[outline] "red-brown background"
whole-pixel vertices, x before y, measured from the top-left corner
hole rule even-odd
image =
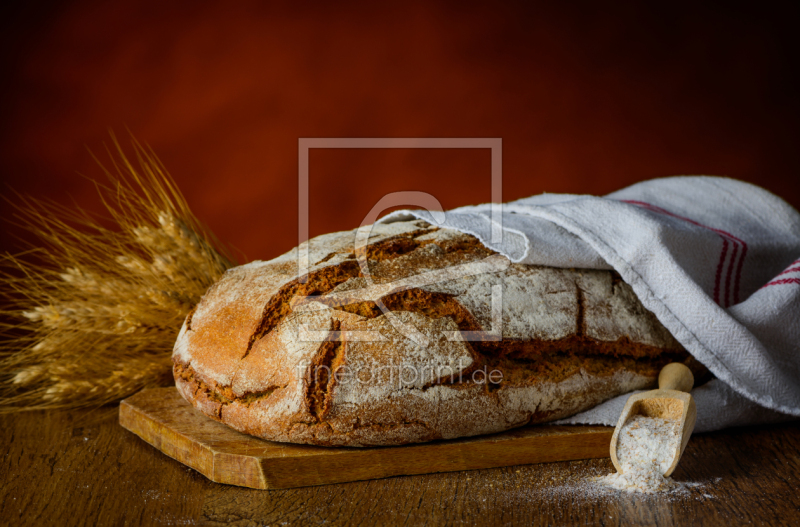
[[[76,173],[102,177],[86,148],[101,154],[110,127],[125,141],[126,128],[154,149],[179,183],[195,213],[221,237],[253,259],[272,258],[297,244],[297,141],[299,137],[502,137],[504,149],[503,199],[510,200],[546,191],[603,194],[643,179],[678,174],[718,174],[755,182],[800,207],[799,114],[796,43],[797,10],[781,5],[658,8],[610,3],[564,7],[531,6],[527,3],[413,2],[394,3],[136,2],[126,0],[28,3],[2,9],[0,173],[7,188],[97,209],[92,187]],[[399,190],[421,190],[435,194],[446,208],[489,200],[489,151],[346,151],[311,152],[311,235],[355,227],[383,193]],[[4,226],[0,250],[14,250],[16,229]]]

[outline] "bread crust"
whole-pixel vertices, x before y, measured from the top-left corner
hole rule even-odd
[[[531,423],[541,423],[569,416],[624,392],[652,387],[661,366],[672,361],[685,361],[690,357],[615,273],[607,271],[560,269],[513,264],[484,246],[472,236],[417,220],[374,226],[367,246],[355,254],[355,231],[324,235],[309,242],[309,269],[305,282],[298,272],[296,249],[270,262],[256,262],[229,270],[208,292],[184,322],[173,353],[175,383],[185,399],[207,415],[238,430],[270,440],[331,446],[393,445],[492,433]]]

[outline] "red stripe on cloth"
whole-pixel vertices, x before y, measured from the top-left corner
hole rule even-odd
[[[725,284],[725,297],[723,300],[725,307],[731,305],[732,296],[731,291],[731,281],[732,273],[736,259],[739,247],[738,245],[734,243],[733,248],[730,265],[728,267]]]
[[[778,274],[777,276],[782,276],[780,275],[788,274],[794,272],[800,272],[800,267],[796,267],[794,268],[790,268]]]
[[[675,214],[660,207],[644,202],[633,200],[620,200],[623,202],[640,206],[671,216],[678,218],[693,224],[713,231],[728,237],[746,246],[745,242],[734,235],[726,231],[708,226],[686,217]]]
[[[800,278],[787,278],[785,279],[774,280],[762,286],[762,289],[771,286],[775,285],[796,284],[800,284]]]
[[[728,246],[728,240],[724,237],[722,237],[723,245],[720,258],[718,264],[715,275],[715,283],[713,295],[715,303],[721,306],[720,300],[719,293],[722,271],[725,260],[726,255]]]
[[[686,217],[675,214],[662,208],[649,203],[635,200],[620,200],[623,202],[639,206],[651,211],[664,214],[712,231],[718,234],[723,239],[723,246],[715,276],[714,299],[716,303],[725,307],[730,305],[731,296],[734,304],[739,302],[739,288],[743,264],[748,248],[747,243],[729,232],[708,226]],[[729,240],[733,245],[732,256],[725,282],[725,290],[720,303],[719,291],[722,277],[722,271],[727,253],[727,244]],[[737,272],[733,275],[732,294],[731,293],[731,283],[732,271],[735,266]],[[737,256],[739,246],[741,246],[741,255]]]

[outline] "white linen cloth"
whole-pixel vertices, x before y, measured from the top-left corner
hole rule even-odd
[[[655,179],[639,183],[603,197],[583,195],[544,194],[502,204],[502,240],[492,240],[492,204],[464,207],[446,211],[442,224],[427,210],[395,211],[378,221],[389,222],[420,218],[437,225],[453,228],[477,236],[485,245],[518,263],[570,268],[615,269],[632,288],[640,300],[696,359],[700,360],[717,378],[693,390],[698,410],[697,432],[733,426],[772,422],[800,417],[800,214],[780,198],[756,186],[728,178],[698,176]],[[561,422],[615,425],[628,395],[621,396]]]

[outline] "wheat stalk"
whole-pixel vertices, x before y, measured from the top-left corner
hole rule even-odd
[[[170,358],[174,340],[188,312],[224,271],[234,265],[234,259],[193,215],[177,186],[151,151],[132,139],[136,164],[130,162],[114,139],[116,154],[110,153],[114,171],[103,169],[110,181],[106,184],[94,183],[116,229],[105,228],[99,220],[79,208],[71,209],[54,203],[18,196],[17,222],[37,236],[39,243],[20,254],[0,257],[0,412],[39,408],[96,406],[116,401],[144,388],[166,385],[172,382]]]

